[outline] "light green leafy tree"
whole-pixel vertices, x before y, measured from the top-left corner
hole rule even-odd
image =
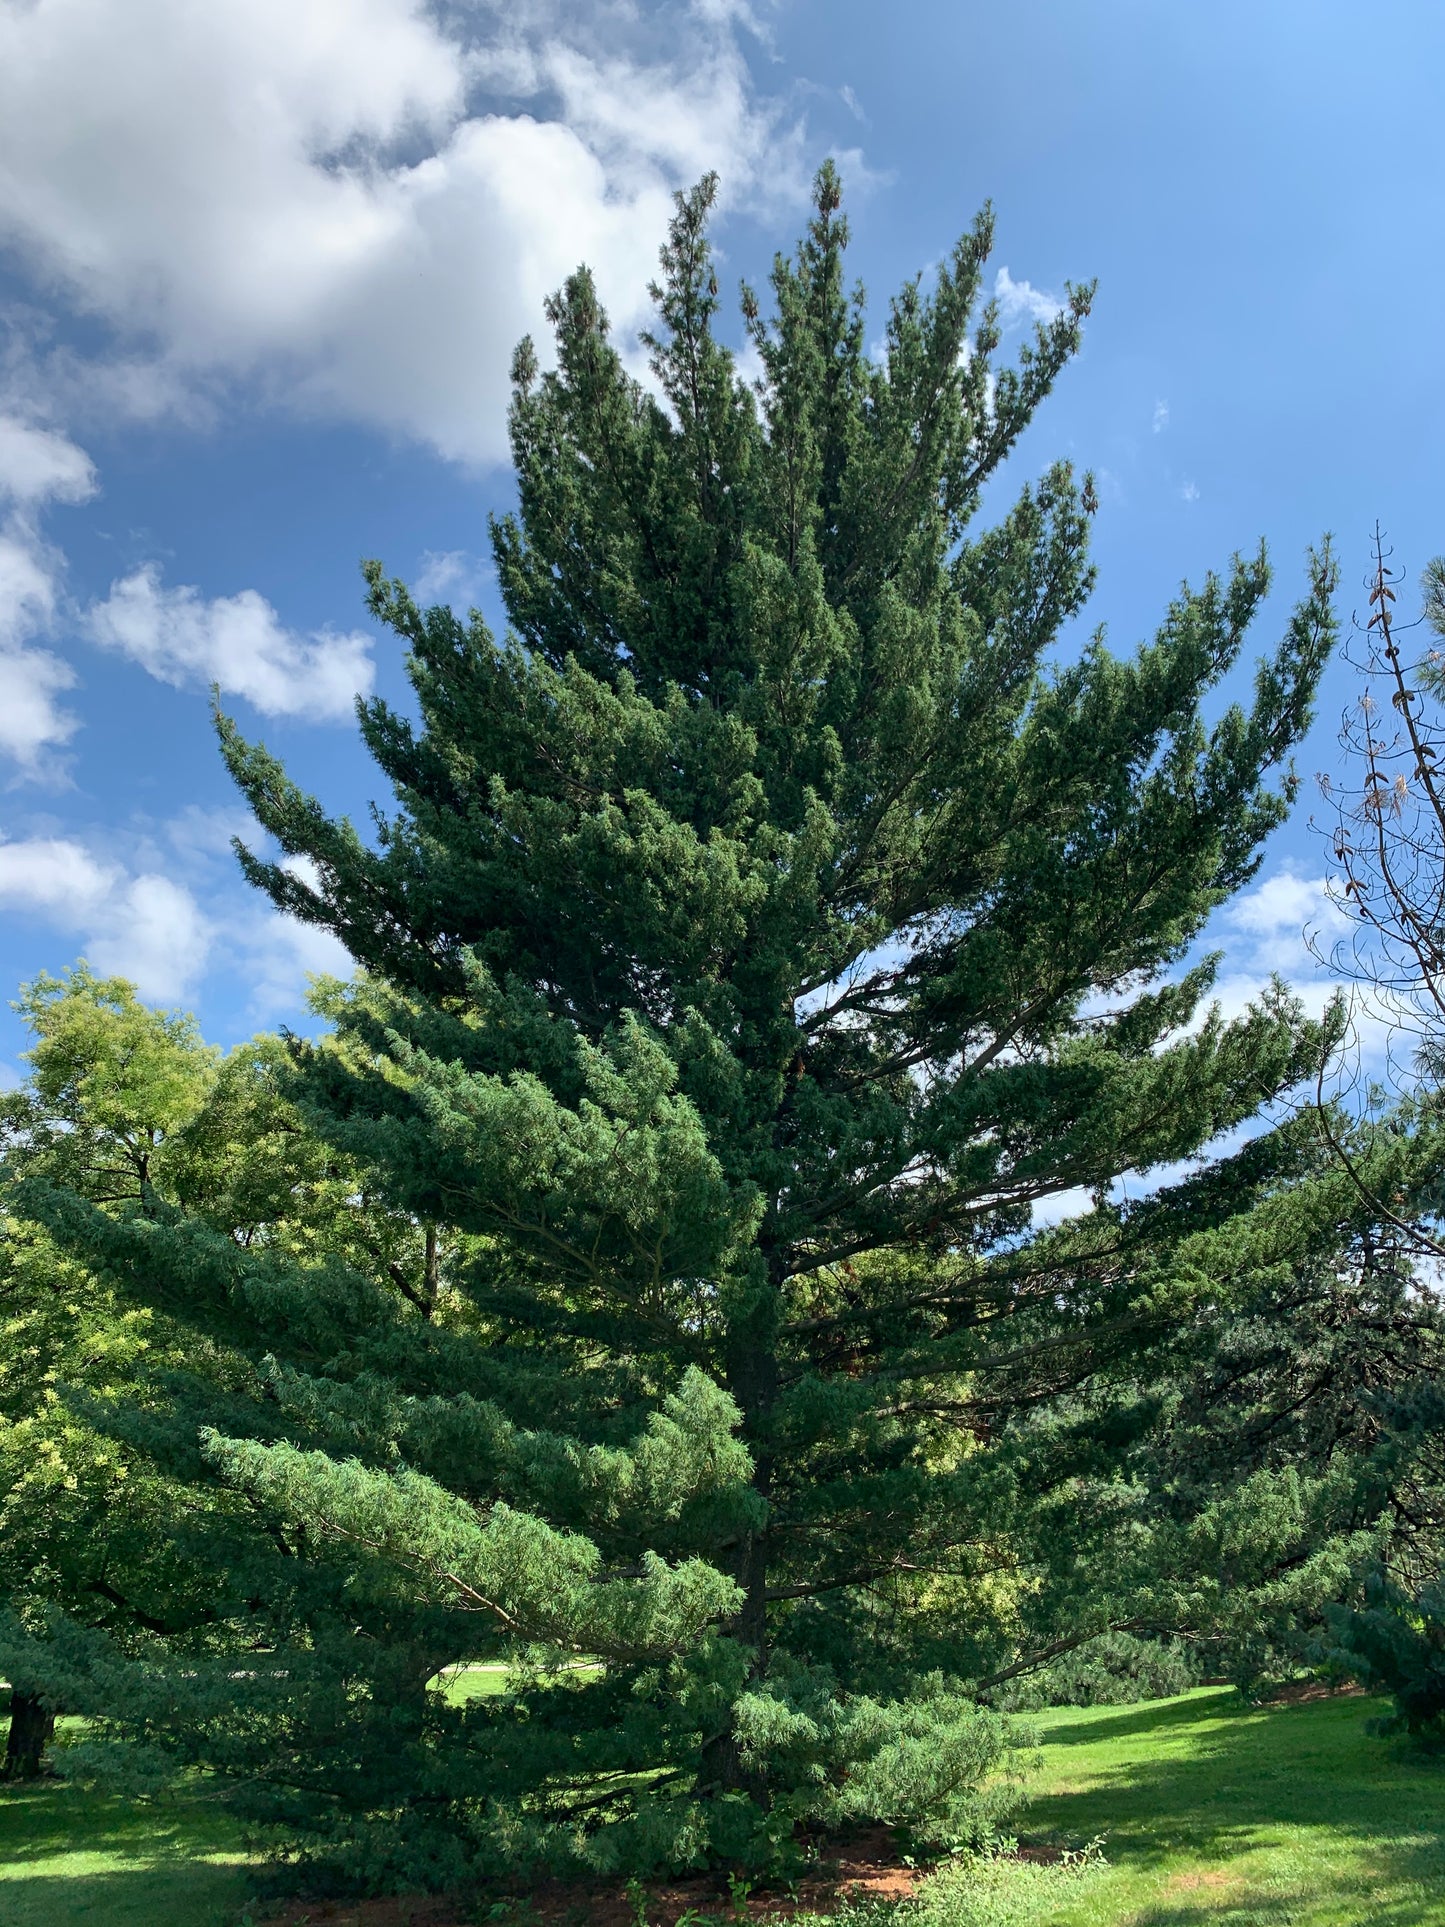
[[[159,1336],[152,1312],[122,1302],[94,1273],[61,1250],[43,1229],[0,1199],[0,1602],[17,1625],[37,1628],[56,1607],[82,1623],[126,1633],[195,1618],[197,1573],[177,1556],[172,1530],[183,1502],[150,1465],[95,1425],[75,1395],[103,1399],[130,1385],[151,1360]],[[28,1081],[0,1101],[0,1138],[6,1175],[43,1176],[108,1211],[148,1208],[176,1135],[203,1105],[215,1079],[216,1056],[202,1045],[192,1020],[151,1011],[121,979],[100,979],[83,966],[61,979],[42,976],[23,990],[17,1006],[34,1035]],[[13,1665],[6,1776],[34,1776],[53,1727],[53,1707]]]

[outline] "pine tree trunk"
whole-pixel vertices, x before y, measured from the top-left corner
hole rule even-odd
[[[7,1780],[30,1780],[39,1777],[43,1769],[43,1751],[54,1735],[55,1717],[38,1696],[12,1689],[10,1707],[10,1721],[2,1777]]]
[[[740,1641],[754,1650],[749,1680],[760,1680],[767,1671],[767,1535],[765,1529],[748,1534],[736,1573],[744,1594],[743,1604],[731,1628]],[[766,1776],[744,1764],[732,1726],[704,1742],[699,1763],[697,1786],[699,1792],[745,1792],[765,1810],[771,1805]],[[766,1495],[767,1467],[760,1462],[753,1482]]]
[[[728,1375],[729,1385],[744,1414],[743,1435],[753,1450],[754,1462],[753,1486],[767,1505],[772,1497],[772,1458],[767,1439],[771,1410],[777,1396],[779,1372],[776,1344],[776,1317],[781,1294],[773,1281],[752,1332],[736,1352]],[[753,1652],[750,1679],[765,1678],[769,1659],[767,1602],[769,1555],[767,1523],[747,1534],[734,1571],[744,1599],[730,1630]],[[698,1779],[699,1790],[747,1792],[765,1811],[771,1802],[765,1775],[744,1765],[731,1727],[703,1743]],[[770,1272],[776,1268],[770,1255]]]

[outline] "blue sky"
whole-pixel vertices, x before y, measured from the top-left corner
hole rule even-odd
[[[986,197],[998,207],[997,285],[1020,328],[1074,277],[1101,283],[1086,347],[1018,454],[1011,488],[1061,452],[1100,473],[1099,586],[1091,614],[1125,648],[1150,631],[1177,585],[1268,537],[1279,586],[1258,646],[1271,641],[1301,580],[1305,546],[1328,528],[1341,545],[1345,613],[1358,601],[1377,516],[1411,574],[1444,545],[1439,113],[1445,11],[1431,5],[1305,0],[1011,0],[1007,6],[715,0],[665,6],[330,0],[0,0],[0,981],[7,987],[87,953],[161,1001],[188,1003],[220,1042],[299,1016],[306,972],[342,961],[327,941],[280,922],[237,878],[227,838],[244,824],[207,726],[207,684],[329,804],[359,813],[376,789],[349,716],[356,688],[402,693],[397,647],[366,622],[356,564],[373,553],[431,594],[496,610],[486,566],[486,514],[510,500],[502,421],[509,350],[576,259],[591,261],[620,328],[635,328],[673,189],[715,166],[724,178],[723,279],[755,278],[797,231],[813,166],[837,153],[848,181],[856,266],[876,299],[937,258]],[[1230,1004],[1272,969],[1310,978],[1300,929],[1318,915],[1325,853],[1309,829],[1310,783],[1249,898],[1219,916]],[[1349,675],[1333,672],[1301,772],[1332,768]],[[8,1010],[0,1018],[0,1063],[15,1067],[24,1038]]]

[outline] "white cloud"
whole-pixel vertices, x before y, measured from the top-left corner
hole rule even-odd
[[[164,587],[159,568],[152,564],[113,584],[107,600],[92,607],[86,623],[94,641],[128,656],[158,678],[179,687],[218,684],[223,692],[243,697],[265,714],[319,721],[350,719],[356,695],[370,693],[374,676],[370,639],[363,634],[322,631],[305,638],[283,626],[271,605],[255,589],[209,600],[192,586]]]
[[[12,416],[0,416],[0,497],[28,507],[50,501],[77,502],[87,499],[95,489],[95,472],[87,454],[61,434],[20,421]]]
[[[54,652],[20,642],[0,640],[0,755],[11,759],[25,776],[38,776],[52,772],[46,756],[65,744],[78,728],[78,719],[60,704],[59,697],[76,683],[74,672]],[[17,575],[33,574],[33,558],[18,549],[6,535],[0,533],[0,601],[8,598]]]
[[[213,944],[212,924],[187,888],[164,876],[152,874],[129,879],[112,895],[88,936],[87,953],[97,970],[130,978],[144,996],[157,1001],[173,1001],[187,994],[200,978]]]
[[[35,517],[50,502],[77,503],[93,493],[96,479],[88,456],[64,436],[8,415],[0,415],[0,502],[10,505],[0,524],[0,756],[8,757],[26,777],[46,774],[52,754],[69,740],[79,723],[58,700],[76,681],[73,669],[40,642],[53,627],[62,596],[64,564],[61,555],[43,539]]]
[[[1070,1188],[1035,1201],[1031,1207],[1032,1228],[1036,1231],[1057,1226],[1071,1219],[1085,1215],[1095,1209],[1094,1192],[1088,1187],[1080,1186]]]
[[[53,934],[48,961],[53,965],[83,954],[98,971],[129,978],[146,999],[164,1004],[191,1000],[203,987],[227,976],[242,983],[247,1016],[257,1024],[300,1015],[308,977],[319,974],[349,976],[355,967],[350,955],[331,933],[279,914],[242,883],[230,858],[229,838],[238,833],[254,847],[264,847],[267,839],[248,811],[236,807],[215,810],[185,809],[172,821],[104,839],[44,835],[0,842],[0,916],[31,918]],[[305,859],[285,863],[294,874],[310,877]]]
[[[1215,1005],[1226,1022],[1234,1021],[1262,997],[1274,976],[1280,977],[1311,1017],[1319,1019],[1340,987],[1340,979],[1330,964],[1331,949],[1354,928],[1331,898],[1331,879],[1285,864],[1224,905],[1205,933],[1199,949],[1223,951],[1222,971],[1189,1028],[1196,1032]],[[1183,1179],[1206,1159],[1231,1155],[1262,1126],[1253,1121],[1230,1128],[1187,1159],[1121,1175],[1108,1189],[1113,1200],[1137,1199]],[[1361,1000],[1354,1010],[1354,1059],[1372,1073],[1385,1067],[1394,1022],[1379,1000]],[[1091,1192],[1079,1188],[1035,1203],[1032,1214],[1034,1229],[1051,1226],[1092,1208]],[[1095,1015],[1128,1002],[1124,996],[1091,1000],[1089,1011]],[[1339,1065],[1330,1074],[1338,1082]]]
[[[1188,503],[1193,503],[1199,499],[1199,490],[1196,484],[1191,480],[1186,480],[1182,485],[1180,491],[1181,498]]]
[[[248,1008],[252,1020],[258,1023],[274,1022],[278,1017],[294,1017],[302,1003],[308,979],[321,974],[349,978],[356,964],[341,942],[328,931],[272,911],[254,914],[240,923],[234,933],[238,956],[243,960],[249,995]]]
[[[462,614],[478,602],[483,584],[491,573],[490,565],[465,550],[442,551],[425,551],[411,587],[412,596],[423,607],[444,603]]]
[[[86,955],[98,970],[130,978],[146,998],[168,1002],[184,996],[199,978],[211,948],[212,932],[209,920],[187,888],[160,874],[128,875],[120,865],[99,859],[81,844],[68,838],[35,838],[0,843],[0,908],[38,916],[57,930],[80,938]]]
[[[1218,928],[1206,933],[1206,941],[1224,949],[1224,967],[1212,994],[1226,1020],[1235,1018],[1259,998],[1272,974],[1280,976],[1311,1017],[1319,1018],[1339,991],[1352,992],[1353,1041],[1347,1054],[1373,1074],[1384,1069],[1400,1033],[1402,1012],[1391,1008],[1388,998],[1353,982],[1349,946],[1355,927],[1331,898],[1332,880],[1286,867],[1257,883],[1221,911]],[[1336,965],[1336,948],[1344,945]]]
[[[1330,896],[1329,878],[1303,875],[1289,867],[1267,877],[1235,899],[1223,911],[1225,927],[1247,940],[1253,967],[1261,972],[1278,971],[1288,979],[1301,972],[1312,974],[1319,967],[1315,956],[1351,927]]]
[[[267,714],[321,721],[350,719],[356,694],[369,692],[375,679],[369,637],[322,630],[304,638],[283,625],[271,605],[253,589],[208,601],[192,586],[164,587],[158,566],[148,565],[112,585],[108,599],[91,607],[83,625],[92,639],[127,656],[157,677],[178,686],[217,683],[225,693],[242,696]],[[64,557],[42,538],[35,516],[46,504],[83,502],[96,491],[95,472],[88,456],[64,435],[0,414],[0,501],[12,504],[0,525],[0,750],[30,776],[47,773],[46,755],[69,741],[79,723],[58,699],[78,681],[73,667],[38,641],[53,629],[63,604]]]
[[[800,138],[775,105],[757,100],[735,34],[751,17],[730,0],[698,0],[686,13],[476,5],[437,14],[417,0],[35,0],[0,6],[0,235],[17,245],[41,284],[112,328],[115,366],[133,371],[118,399],[159,407],[218,378],[256,378],[273,397],[423,439],[448,456],[477,461],[503,454],[507,359],[517,336],[538,326],[542,299],[581,258],[591,262],[622,326],[637,320],[675,187],[716,165],[733,200],[792,198],[803,184]]]
[[[1027,280],[1014,280],[1006,266],[1000,266],[996,275],[993,297],[998,306],[1001,321],[1006,328],[1027,321],[1048,323],[1063,312],[1064,303],[1045,291],[1037,289]]]
[[[1166,400],[1160,399],[1155,402],[1152,418],[1152,432],[1157,435],[1163,432],[1169,424],[1170,414],[1169,404]]]
[[[112,892],[118,873],[110,866],[101,864],[80,845],[65,838],[34,838],[29,840],[0,843],[0,903],[23,910],[65,914],[83,922],[95,914]]]

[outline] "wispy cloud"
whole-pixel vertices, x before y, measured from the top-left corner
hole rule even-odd
[[[465,550],[429,551],[423,552],[418,569],[410,586],[415,600],[424,607],[434,604],[444,604],[463,614],[480,599],[482,587],[491,574],[490,565],[481,558]]]
[[[1311,1016],[1320,1017],[1341,983],[1329,960],[1332,947],[1351,927],[1331,898],[1329,878],[1285,864],[1224,905],[1202,939],[1199,949],[1222,951],[1221,969],[1213,991],[1194,1019],[1197,1027],[1213,1006],[1227,1022],[1240,1017],[1251,1004],[1257,1004],[1275,978],[1281,978]],[[1112,1188],[1111,1195],[1138,1197],[1186,1175],[1197,1160],[1125,1175]],[[1053,1225],[1092,1208],[1092,1194],[1079,1189],[1039,1202],[1032,1213],[1035,1226]],[[1383,1063],[1387,1028],[1375,1012],[1361,1016],[1360,1041],[1367,1065]],[[1207,1147],[1202,1155],[1226,1155],[1253,1132],[1249,1126],[1234,1130]]]
[[[0,754],[19,775],[32,778],[60,774],[54,756],[71,738],[79,723],[59,700],[77,682],[74,669],[46,645],[54,629],[63,601],[64,557],[41,533],[39,514],[50,505],[81,503],[95,491],[94,471],[86,454],[62,434],[11,415],[0,415]]]
[[[1160,399],[1155,402],[1152,418],[1152,432],[1157,435],[1163,432],[1168,426],[1170,418],[1169,404],[1166,400]]]

